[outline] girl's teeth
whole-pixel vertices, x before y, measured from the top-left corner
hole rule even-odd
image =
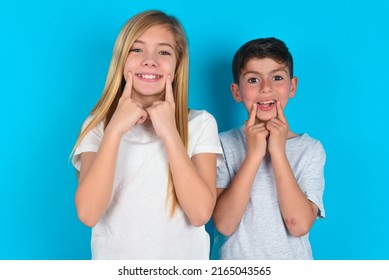
[[[145,74],[143,75],[139,75],[144,79],[155,79],[161,77],[158,75]]]

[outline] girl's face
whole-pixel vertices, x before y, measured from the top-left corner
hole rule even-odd
[[[124,66],[123,75],[126,80],[128,72],[132,72],[133,80],[132,91],[131,98],[145,105],[157,100],[164,100],[167,76],[170,75],[173,81],[177,62],[175,51],[175,38],[165,25],[157,25],[149,28],[137,39],[131,47]]]
[[[250,112],[253,103],[257,103],[257,119],[262,122],[266,122],[272,118],[277,117],[276,101],[280,101],[283,109],[285,107],[289,98],[294,97],[297,85],[297,78],[295,77],[291,79],[289,71],[285,64],[278,64],[275,60],[268,58],[258,59],[257,57],[249,60],[241,72],[239,80],[239,85],[235,84],[230,85],[235,100],[243,103],[247,111]]]

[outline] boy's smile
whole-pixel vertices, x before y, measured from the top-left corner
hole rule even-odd
[[[265,122],[277,116],[276,102],[280,101],[283,109],[285,107],[289,98],[294,97],[297,85],[297,77],[290,78],[289,70],[283,63],[281,64],[270,58],[251,58],[246,64],[240,74],[239,85],[234,83],[231,86],[232,93],[235,100],[243,103],[247,111],[250,112],[253,103],[257,103],[257,120]]]

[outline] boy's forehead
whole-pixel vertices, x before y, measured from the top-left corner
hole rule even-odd
[[[274,59],[270,58],[262,58],[252,57],[247,60],[243,66],[240,72],[242,74],[244,74],[248,72],[256,72],[260,73],[265,72],[269,72],[284,71],[288,73],[289,73],[289,69],[287,66],[286,62],[279,62]]]

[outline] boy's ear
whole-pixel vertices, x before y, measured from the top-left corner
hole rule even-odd
[[[240,103],[241,101],[242,103],[242,98],[240,93],[239,90],[239,85],[235,83],[232,83],[230,87],[232,94],[232,95],[236,102]]]
[[[293,77],[291,80],[291,86],[289,96],[289,98],[293,98],[295,96],[297,89],[298,79],[297,77]]]

